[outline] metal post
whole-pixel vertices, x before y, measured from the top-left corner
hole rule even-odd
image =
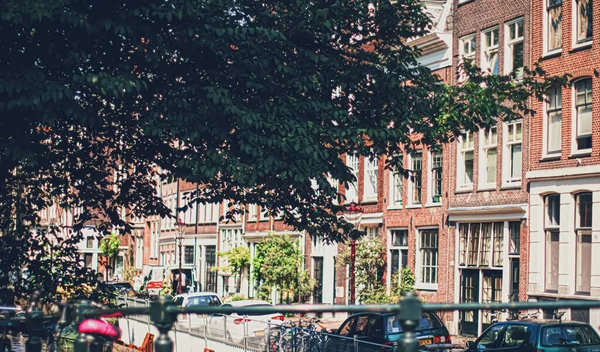
[[[93,308],[90,300],[80,300],[75,306],[75,322],[76,326],[77,326],[86,319],[84,312]],[[77,337],[74,342],[74,352],[86,352],[88,348],[89,343],[86,334],[79,333]]]
[[[418,351],[419,343],[416,337],[415,331],[421,318],[421,302],[416,294],[412,292],[404,292],[400,301],[399,318],[400,324],[404,332],[401,336],[400,341],[400,346],[401,352],[414,352]]]
[[[270,351],[271,349],[270,350],[271,332],[271,325],[270,321],[268,322],[267,323],[267,328],[266,335],[267,333],[266,339],[267,337],[266,344],[266,351]]]
[[[398,350],[398,342],[396,341],[393,343],[392,352],[397,352]]]
[[[295,327],[292,327],[290,331],[291,333],[291,344],[292,352],[296,352],[296,334]]]
[[[324,330],[322,330],[321,333],[321,352],[325,352],[326,342],[327,335],[326,334]]]
[[[246,315],[243,316],[244,332],[244,350],[245,352],[247,351],[247,347],[248,329],[247,323],[248,321],[248,316]]]
[[[27,352],[40,352],[42,347],[41,337],[40,336],[43,330],[42,323],[43,313],[41,309],[35,305],[31,309],[26,315],[26,328],[30,335],[28,340],[26,341],[25,348]]]
[[[159,335],[155,341],[155,348],[156,352],[173,352],[173,342],[168,335],[169,330],[173,327],[175,316],[167,311],[169,307],[173,306],[172,298],[165,296],[160,296],[158,299],[150,303],[150,316],[152,321],[159,331]]]
[[[358,344],[358,337],[359,336],[355,335],[353,337],[353,350],[354,352],[358,352],[359,351]]]
[[[351,241],[350,266],[350,300],[349,304],[355,304],[355,271],[356,249],[356,242],[353,238]]]

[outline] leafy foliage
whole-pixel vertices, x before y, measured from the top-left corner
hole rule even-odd
[[[384,274],[386,266],[386,249],[384,241],[380,238],[363,237],[356,242],[355,269],[355,281],[357,296],[362,302],[367,303],[380,302],[386,294],[385,293],[386,289],[384,283]],[[351,253],[350,244],[347,243],[346,247],[338,256],[338,263],[342,268],[350,264],[351,258]]]
[[[260,296],[264,298],[269,296],[273,287],[275,287],[281,291],[292,291],[296,298],[301,298],[311,294],[314,287],[315,283],[307,271],[302,269],[304,257],[298,241],[291,239],[289,235],[285,234],[271,233],[257,244],[255,257],[253,259],[253,278],[259,283],[260,287],[258,291]]]
[[[466,68],[471,80],[459,86],[447,86],[416,61],[417,51],[406,43],[408,38],[428,33],[432,25],[419,0],[379,1],[369,10],[370,0],[281,1],[229,0],[174,0],[166,1],[4,0],[0,17],[0,116],[0,245],[9,255],[0,257],[0,296],[21,295],[39,287],[54,295],[57,279],[74,286],[95,280],[95,274],[82,267],[76,251],[84,224],[93,219],[102,235],[116,227],[125,235],[132,230],[125,216],[172,216],[154,190],[158,177],[179,178],[204,185],[190,201],[211,203],[227,200],[234,204],[258,204],[273,214],[281,214],[287,224],[334,241],[348,239],[353,226],[338,217],[337,193],[326,177],[345,183],[356,181],[340,156],[350,152],[360,155],[383,155],[389,165],[397,162],[393,156],[419,143],[432,144],[452,140],[462,128],[474,130],[491,122],[492,118],[509,119],[529,111],[526,104],[531,94],[540,95],[551,83],[539,69],[528,72],[519,84],[504,76],[483,75],[479,70]],[[68,226],[69,235],[57,240],[35,229],[39,222],[38,212],[53,205],[73,215],[75,208],[82,211]],[[25,267],[37,273],[34,286],[10,278]],[[63,255],[53,263],[49,272],[47,258],[60,251]],[[409,130],[422,136],[413,142]],[[315,180],[320,192],[315,192],[310,179]]]
[[[120,241],[120,235],[112,233],[104,237],[100,240],[99,248],[102,252],[107,258],[114,258],[119,253]]]

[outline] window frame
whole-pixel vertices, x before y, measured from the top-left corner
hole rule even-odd
[[[373,158],[369,157],[364,157],[363,180],[363,202],[373,201],[377,201],[378,197],[379,158],[377,157]],[[374,183],[372,182],[374,175]]]
[[[439,227],[424,227],[422,228],[417,228],[416,255],[415,261],[416,263],[416,279],[415,288],[422,290],[438,290],[439,274]],[[429,243],[425,243],[430,246],[424,246],[423,241],[425,233],[430,236]],[[430,269],[430,273],[428,279],[429,283],[426,280],[424,272],[426,268]],[[434,279],[431,270],[435,270]],[[426,255],[430,251],[431,256]],[[434,238],[434,242],[432,242],[432,238]]]
[[[465,60],[469,60],[473,63],[475,63],[477,47],[476,32],[459,38],[459,64],[463,63]],[[462,82],[467,79],[465,72],[460,71],[458,75],[458,81]],[[467,41],[470,43],[468,52],[465,52],[464,45]]]
[[[585,264],[578,252],[582,251],[580,248],[580,243],[589,243],[589,249],[591,253],[592,239],[593,217],[593,192],[584,192],[586,191],[577,193],[574,195],[575,207],[575,236],[576,240],[575,247],[576,252],[575,255],[576,259],[575,282],[575,293],[589,294],[591,290],[592,268],[592,260],[591,255],[589,255]],[[589,196],[589,213],[585,220],[589,219],[589,224],[582,224],[581,213],[581,205],[580,200],[583,195]],[[584,264],[588,266],[587,270],[589,274],[587,284],[582,283],[583,280],[581,278]],[[582,242],[583,237],[586,237],[586,242]]]
[[[520,43],[522,44],[521,55],[522,66],[518,68],[515,74],[518,80],[523,76],[523,69],[525,65],[524,44],[524,32],[525,28],[524,23],[524,17],[520,17],[505,23],[504,31],[505,36],[504,49],[504,73],[508,74],[512,73],[515,69],[513,60],[514,58],[514,46]],[[511,33],[510,27],[515,25],[515,31],[516,37],[511,39],[510,37]],[[520,25],[520,31],[521,37],[518,36],[519,32],[519,23]]]
[[[551,88],[545,95],[544,105],[543,148],[543,157],[551,157],[560,156],[562,152],[562,99],[562,87],[558,85]],[[551,114],[557,114],[553,116],[558,116],[559,122],[559,129],[557,145],[557,149],[550,150],[550,138],[552,134],[550,133],[551,123]]]
[[[563,19],[562,21],[563,16],[564,8],[563,9],[564,0],[554,0],[554,3],[550,4],[552,0],[544,0],[544,8],[543,12],[544,24],[544,38],[543,43],[544,55],[549,55],[561,52],[562,51]],[[551,18],[550,12],[556,9],[560,9],[558,15],[560,19],[559,27],[557,28],[556,33],[560,33],[558,46],[554,48],[550,48],[551,35],[550,34],[551,26],[550,22]]]
[[[254,222],[258,221],[258,206],[255,204],[249,204],[247,205],[248,209],[248,222]]]
[[[404,183],[404,174],[401,172],[396,172],[399,170],[395,167],[389,171],[390,180],[389,185],[390,183],[389,197],[390,201],[388,205],[388,209],[401,209],[403,206],[403,199],[404,189],[403,191]],[[403,155],[401,154],[395,157],[400,161],[400,165],[404,165],[403,159]],[[398,180],[400,183],[400,188],[397,187]],[[399,190],[399,200],[398,197],[398,192]]]
[[[592,44],[593,36],[593,15],[588,18],[588,23],[592,23],[591,31],[588,36],[582,39],[579,38],[580,14],[580,8],[579,4],[581,0],[573,0],[572,5],[572,29],[573,43],[573,47],[581,47],[588,46]],[[593,10],[593,0],[587,0],[591,5]]]
[[[573,108],[572,115],[572,149],[571,154],[573,155],[590,153],[592,150],[593,127],[589,134],[585,134],[579,135],[579,127],[580,115],[579,108],[584,107],[589,105],[590,113],[590,123],[593,124],[593,82],[591,77],[582,77],[573,83],[572,88],[572,104]],[[585,104],[577,104],[577,98],[578,94],[577,92],[579,84],[584,83],[586,86],[584,95],[585,99]],[[578,141],[581,138],[586,138],[590,137],[590,148],[579,148]],[[589,82],[590,94],[591,98],[589,102],[587,99],[587,82]]]
[[[524,131],[522,118],[512,121],[503,123],[503,160],[502,173],[503,177],[502,182],[503,187],[520,187],[522,182],[523,172],[523,138]],[[512,147],[520,144],[521,152],[520,172],[518,177],[513,177],[513,160]],[[520,139],[517,139],[517,125],[521,125],[521,134]],[[514,140],[510,140],[514,135]],[[511,129],[514,133],[510,133]]]
[[[479,172],[478,189],[495,189],[497,182],[498,160],[498,127],[495,125],[485,129],[480,129],[479,134]],[[492,182],[488,182],[488,177],[489,167],[487,157],[489,151],[495,149],[496,151],[496,164],[494,168],[494,179]],[[492,140],[494,135],[496,140]],[[491,132],[495,129],[495,133]]]
[[[560,194],[554,193],[544,195],[543,199],[544,211],[544,244],[545,248],[544,253],[544,267],[546,274],[544,278],[544,290],[547,292],[558,292],[559,284],[559,274],[558,270],[560,263],[560,258],[557,252],[556,254],[557,262],[553,266],[548,260],[552,261],[554,250],[559,251],[560,249]],[[555,210],[550,206],[551,199],[558,202],[558,214],[553,216],[549,213],[555,214]],[[549,264],[551,269],[555,266],[556,270],[549,270]],[[552,221],[553,217],[556,221]]]
[[[403,262],[403,256],[406,252],[407,261],[406,266],[408,266],[408,251],[409,239],[408,228],[392,228],[387,231],[389,231],[387,251],[388,253],[387,265],[388,279],[388,288],[390,288],[392,281],[393,269],[394,265],[392,251],[398,251],[398,269],[397,273],[398,277],[398,280],[400,280],[404,266],[402,266]],[[397,244],[393,243],[395,237],[394,232],[405,232],[406,237],[402,236],[407,241]]]
[[[474,178],[475,174],[474,170],[475,154],[474,156],[475,146],[475,140],[474,133],[469,131],[464,131],[457,139],[457,156],[458,160],[457,167],[456,190],[460,191],[463,190],[472,190],[474,182]],[[471,172],[471,179],[469,183],[465,182],[466,180],[466,167],[465,169],[466,155],[468,153],[472,153],[471,159],[473,164]],[[466,135],[466,145],[464,141]]]
[[[427,191],[428,202],[426,203],[433,205],[438,205],[442,203],[443,191],[443,152],[442,147],[434,147],[429,149],[428,154],[428,176],[429,174],[428,183],[428,193]],[[439,188],[437,192],[435,188]]]
[[[481,269],[499,269],[504,268],[507,264],[504,259],[505,255],[505,239],[506,221],[496,221],[494,222],[469,222],[459,223],[458,230],[458,240],[459,248],[458,267],[468,269],[472,268]],[[484,225],[489,229],[488,245],[484,252]],[[487,260],[484,264],[482,261],[482,253],[485,253]]]
[[[481,35],[481,48],[480,67],[488,74],[496,75],[500,73],[499,40],[499,26],[495,26],[491,27],[484,30]],[[495,74],[491,64],[492,62],[490,59],[494,54],[496,57],[496,68],[497,72]],[[487,42],[487,34],[491,34],[490,43],[491,43],[488,47]]]
[[[352,154],[348,153],[346,156],[346,165],[353,170],[351,172],[357,180],[353,183],[348,182],[348,187],[345,187],[344,200],[344,204],[349,204],[352,202],[358,203],[358,197],[359,193],[358,190],[359,174],[360,160],[360,156],[356,154]],[[350,189],[354,190],[350,193],[353,197],[348,196]]]
[[[421,206],[423,203],[423,155],[422,150],[416,150],[409,154],[410,171],[408,181],[408,206]],[[415,164],[416,160],[420,160],[420,169],[415,169]],[[418,194],[418,200],[416,200],[415,195]]]

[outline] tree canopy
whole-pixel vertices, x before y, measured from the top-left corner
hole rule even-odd
[[[509,119],[529,112],[526,104],[531,95],[540,95],[549,82],[541,71],[528,72],[518,85],[511,77],[486,75],[475,68],[467,69],[471,79],[459,86],[447,85],[417,62],[418,51],[406,43],[409,38],[427,34],[432,25],[419,0],[378,1],[354,0],[291,1],[219,0],[101,0],[6,0],[0,6],[0,117],[0,244],[3,249],[31,248],[1,259],[0,287],[9,287],[9,273],[34,264],[47,250],[48,237],[32,230],[40,220],[36,212],[55,203],[61,209],[83,209],[60,246],[64,251],[75,250],[83,224],[91,218],[100,221],[98,228],[106,234],[114,227],[127,234],[131,228],[123,214],[138,216],[170,214],[154,190],[156,177],[173,177],[204,185],[191,200],[209,203],[227,200],[237,204],[258,204],[283,217],[288,224],[334,241],[346,238],[353,227],[337,216],[336,191],[328,179],[351,183],[355,178],[340,156],[346,153],[385,156],[388,165],[402,148],[412,149],[415,143],[434,144],[451,140],[463,129],[474,129],[491,122],[493,118]]]

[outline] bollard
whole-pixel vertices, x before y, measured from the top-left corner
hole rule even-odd
[[[75,323],[78,328],[80,324],[85,318],[84,312],[93,308],[90,300],[81,300],[76,303],[75,308]],[[74,352],[86,352],[88,348],[89,342],[86,334],[79,333],[77,337],[74,342]]]
[[[267,324],[266,339],[266,351],[270,351],[271,349],[271,343],[270,345],[271,337],[271,324],[270,319]]]
[[[400,352],[416,352],[419,348],[419,343],[416,337],[415,331],[421,318],[421,302],[416,294],[412,292],[403,292],[400,302],[400,311],[398,316],[403,332],[400,338]]]
[[[159,331],[159,335],[155,341],[155,348],[156,352],[173,352],[173,342],[168,335],[169,330],[173,327],[174,321],[174,315],[168,311],[169,307],[174,306],[171,298],[166,296],[160,296],[158,299],[150,303],[150,318]]]
[[[36,305],[30,309],[30,311],[26,313],[26,329],[29,333],[29,337],[25,344],[25,348],[27,352],[41,352],[42,346],[41,335],[43,331],[43,313],[41,309]]]

